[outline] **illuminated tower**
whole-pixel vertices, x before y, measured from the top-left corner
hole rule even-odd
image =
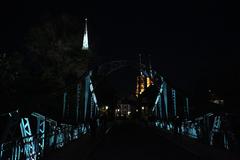
[[[150,54],[148,58],[149,58],[149,63],[148,61],[149,67],[149,73],[147,77],[146,78],[146,84],[147,82],[146,86],[147,88],[151,85],[153,84],[153,76],[151,63]]]
[[[151,79],[153,79],[152,67],[151,62],[151,56],[149,54],[149,74]]]
[[[145,77],[143,73],[142,72],[142,67],[141,58],[141,54],[139,54],[139,69],[140,73],[139,71],[139,76],[137,76],[137,82],[136,91],[136,95],[137,97],[144,92],[145,88]]]
[[[87,18],[85,18],[85,28],[84,32],[83,41],[82,50],[88,50],[89,48],[88,40],[88,36],[87,23]]]

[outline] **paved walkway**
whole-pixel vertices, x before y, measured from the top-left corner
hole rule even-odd
[[[76,140],[70,143],[65,145],[64,147],[51,152],[46,154],[46,156],[42,159],[45,160],[79,160],[77,159],[82,160],[86,159],[95,146],[97,145],[102,138],[98,137],[96,137],[94,138],[89,135],[84,135],[78,140]]]
[[[154,129],[145,127],[145,126],[133,123],[125,123],[116,125],[111,128],[105,137],[105,139],[99,144],[97,146],[93,152],[89,155],[88,160],[102,160],[100,159],[108,160],[125,160],[132,159],[136,160],[167,159],[172,159],[174,160],[183,158],[186,160],[196,160],[200,158],[187,151],[181,148],[169,141],[164,138],[163,136],[159,135],[159,131]]]
[[[137,160],[166,159],[171,160],[182,159],[186,160],[211,159],[219,159],[235,160],[236,156],[223,151],[215,150],[197,142],[185,137],[167,134],[157,129],[153,128],[147,127],[139,123],[131,122],[122,122],[120,123],[116,123],[106,131],[104,136],[97,136],[97,138],[93,138],[87,135],[83,136],[81,139],[74,142],[66,146],[62,149],[58,151],[52,153],[48,155],[47,160],[101,160],[125,160],[132,159]]]

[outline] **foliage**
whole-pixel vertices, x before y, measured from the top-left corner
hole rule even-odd
[[[89,54],[84,53],[81,49],[82,45],[81,44],[83,31],[79,21],[71,17],[67,16],[62,16],[54,18],[37,27],[32,28],[28,35],[26,39],[26,43],[28,62],[28,66],[31,70],[31,73],[39,77],[41,81],[47,82],[54,83],[58,86],[65,87],[78,79],[88,67]]]
[[[15,108],[21,106],[21,107],[28,110],[41,111],[48,111],[52,113],[56,112],[57,106],[59,112],[62,101],[62,96],[64,88],[65,88],[76,83],[83,74],[89,68],[89,62],[93,60],[94,56],[91,52],[82,51],[82,40],[84,28],[83,23],[84,22],[70,16],[65,15],[61,16],[53,16],[43,20],[43,22],[32,27],[26,35],[25,37],[24,46],[20,51],[13,54],[4,54],[0,55],[0,83],[1,95],[5,97],[12,97],[7,99],[5,103],[14,102]]]

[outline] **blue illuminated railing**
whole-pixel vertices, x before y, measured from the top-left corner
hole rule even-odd
[[[201,137],[201,129],[196,122],[189,121],[183,122],[182,123],[180,126],[173,126],[175,125],[171,122],[168,122],[168,123],[160,121],[156,121],[155,124],[156,127],[163,129],[169,132],[176,133],[187,136],[194,139],[200,139]]]
[[[6,159],[13,160],[29,160],[34,160],[39,159],[44,156],[43,155],[51,150],[61,148],[66,144],[74,140],[81,138],[81,136],[87,133],[89,133],[90,129],[89,125],[87,124],[81,124],[78,126],[73,127],[73,126],[68,125],[64,124],[64,125],[57,126],[54,130],[48,133],[37,134],[30,136],[21,138],[14,141],[7,142],[0,144],[1,150],[0,155],[0,159],[2,160]],[[34,150],[35,151],[28,154],[26,152],[33,143]],[[42,148],[39,147],[39,142],[40,142],[44,139],[45,142],[43,147],[42,145]],[[45,136],[41,135],[45,134]]]
[[[228,150],[235,147],[235,148],[239,148],[240,146],[236,146],[238,140],[240,140],[240,136],[236,134],[234,134],[232,130],[228,128],[226,128],[226,115],[222,114],[216,114],[208,113],[200,117],[196,118],[193,120],[186,120],[177,125],[176,122],[167,121],[159,120],[155,121],[155,122],[154,126],[170,133],[172,133],[184,136],[190,137],[190,138],[198,140],[200,142],[213,146],[225,148],[227,150]]]

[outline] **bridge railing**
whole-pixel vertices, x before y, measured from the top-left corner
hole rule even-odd
[[[228,125],[225,121],[226,117],[225,115],[217,114],[212,114],[208,113],[201,117],[191,120],[185,120],[177,123],[173,121],[167,121],[159,120],[155,121],[155,127],[159,128],[170,133],[176,134],[189,137],[198,141],[199,142],[218,148],[223,148],[227,150],[240,150],[240,137],[239,133],[234,132],[232,129],[226,127],[226,125]]]
[[[37,134],[30,136],[23,137],[12,141],[6,142],[0,144],[1,149],[0,152],[0,159],[2,160],[6,159],[13,160],[25,160],[39,159],[42,157],[48,152],[55,149],[61,148],[66,144],[74,140],[81,138],[81,136],[87,133],[89,133],[90,129],[89,125],[87,124],[81,124],[77,126],[73,126],[75,127],[68,125],[64,124],[56,127],[53,131],[46,133]],[[45,143],[40,143],[40,142],[44,142]]]

